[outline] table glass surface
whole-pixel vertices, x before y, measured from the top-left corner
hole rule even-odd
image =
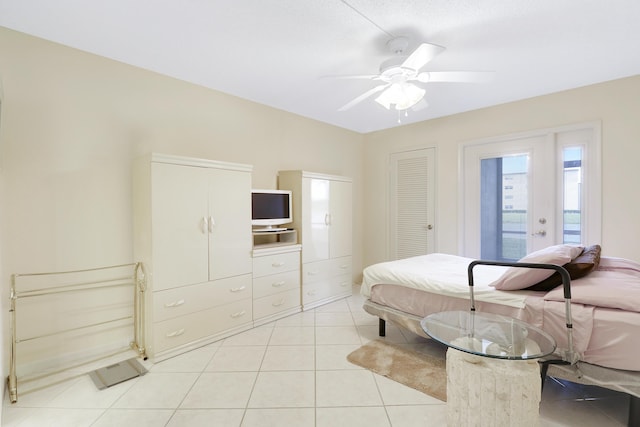
[[[520,360],[540,358],[553,353],[556,348],[556,343],[553,337],[538,328],[516,319],[510,317],[473,311],[449,311],[429,315],[421,321],[422,329],[432,338],[448,346],[467,353],[494,358]]]

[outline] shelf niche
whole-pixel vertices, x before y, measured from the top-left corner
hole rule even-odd
[[[275,231],[266,231],[259,229],[255,229],[252,231],[253,237],[253,243],[254,249],[268,248],[272,247],[294,245],[298,243],[297,238],[297,232],[295,229],[291,229]]]

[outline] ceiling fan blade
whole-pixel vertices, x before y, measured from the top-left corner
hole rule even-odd
[[[424,83],[433,82],[446,82],[479,83],[485,83],[491,81],[494,75],[494,72],[481,72],[459,71],[435,71],[431,72],[422,72],[418,74],[414,80]]]
[[[391,85],[389,84],[383,84],[385,85],[380,85],[373,88],[360,95],[338,109],[338,111],[344,111],[349,109],[376,93],[381,91]]]
[[[376,80],[380,78],[380,75],[376,74],[372,74],[374,75],[327,75],[319,77],[322,79],[359,79]]]
[[[427,43],[422,43],[401,65],[402,68],[408,68],[414,70],[418,70],[420,69],[439,54],[445,50],[445,48],[441,46],[436,45]]]

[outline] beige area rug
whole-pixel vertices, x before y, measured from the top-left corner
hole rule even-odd
[[[447,381],[445,360],[440,358],[416,352],[408,348],[379,340],[373,340],[346,356],[350,362],[422,392],[440,400],[446,401],[446,385]]]

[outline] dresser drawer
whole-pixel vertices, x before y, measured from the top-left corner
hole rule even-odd
[[[288,290],[297,289],[299,290],[300,286],[300,275],[299,270],[294,270],[286,272],[267,276],[259,277],[253,279],[253,295],[254,299],[259,298]]]
[[[351,295],[353,292],[353,286],[351,274],[343,274],[345,275],[335,277],[331,279],[329,283],[330,291],[332,295]]]
[[[299,270],[300,266],[300,253],[297,251],[293,252],[289,252],[263,256],[253,257],[253,277],[257,277],[295,270]]]
[[[322,260],[324,261],[319,261],[303,264],[302,271],[302,279],[305,284],[309,283],[322,282],[327,280],[331,275],[330,264],[330,260]]]
[[[200,311],[153,324],[153,341],[156,353],[194,341],[252,321],[252,299],[246,299],[229,304]]]
[[[252,280],[251,275],[243,275],[210,282],[166,290],[153,293],[153,310],[155,322],[161,321],[217,306],[252,297]]]
[[[301,302],[300,299],[300,288],[290,290],[254,300],[253,305],[253,312],[254,318],[258,319],[264,317],[278,313],[285,310],[291,309],[296,307],[300,307]]]
[[[303,305],[307,305],[310,303],[328,298],[332,296],[332,290],[328,283],[326,282],[305,283],[302,288],[302,297]]]
[[[351,274],[345,274],[341,276],[330,277],[323,281],[308,282],[303,284],[302,291],[302,297],[303,305],[307,305],[311,303],[329,298],[347,296],[353,293]]]
[[[352,267],[352,256],[343,257],[332,259],[329,262],[330,275],[333,276],[345,275],[346,274],[350,275]]]
[[[304,284],[309,283],[324,282],[336,276],[351,275],[351,257],[344,257],[319,261],[303,264],[303,271],[302,275]]]

